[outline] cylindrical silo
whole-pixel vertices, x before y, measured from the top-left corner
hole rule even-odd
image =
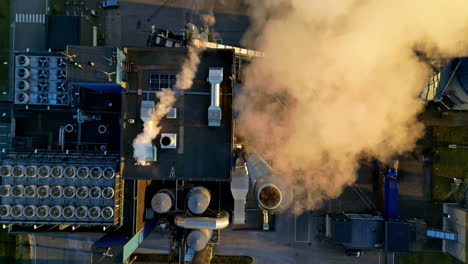
[[[40,166],[38,169],[38,176],[41,177],[49,177],[50,175],[50,170],[51,170],[50,166],[46,166],[46,165],[44,166]]]
[[[111,167],[107,167],[103,170],[103,174],[104,178],[109,179],[111,179],[115,177],[115,170]]]
[[[111,199],[113,198],[115,193],[113,188],[111,187],[107,187],[102,190],[102,194],[103,198],[107,199]]]
[[[10,195],[11,185],[4,185],[0,186],[0,197],[5,197]]]
[[[102,174],[102,169],[99,167],[94,167],[90,170],[90,174],[91,178],[96,179],[101,178]]]
[[[10,165],[1,165],[0,168],[0,176],[6,177],[11,176],[12,170],[12,166]]]
[[[63,208],[62,207],[62,206],[57,205],[52,207],[49,210],[49,216],[53,218],[57,218],[61,217]]]
[[[79,198],[83,199],[88,197],[89,193],[89,188],[85,186],[83,186],[79,187],[76,191],[76,196]]]
[[[34,205],[26,205],[28,206],[24,207],[23,211],[23,215],[26,217],[34,217],[36,214],[37,207]]]
[[[106,207],[104,208],[103,208],[101,212],[101,216],[106,219],[112,218],[114,215],[114,211],[112,207]]]
[[[50,196],[54,198],[58,198],[62,197],[63,193],[63,187],[61,186],[53,186],[50,190]]]
[[[84,206],[81,206],[77,208],[75,212],[75,216],[79,218],[84,218],[88,216],[88,207]]]
[[[187,237],[187,246],[193,250],[195,251],[199,251],[205,248],[205,247],[211,238],[212,234],[212,230],[204,229],[201,229],[197,230],[192,230],[188,236]]]
[[[88,167],[81,167],[77,169],[77,173],[78,177],[83,178],[87,178],[89,175],[89,171]]]
[[[28,177],[35,177],[37,176],[38,168],[38,167],[34,165],[30,165],[25,168],[25,175]]]
[[[65,177],[70,178],[71,178],[75,177],[76,173],[76,169],[77,170],[75,166],[68,166],[64,169],[64,173]]]
[[[25,166],[21,165],[17,165],[12,168],[12,175],[16,177],[22,177],[24,176]]]
[[[64,168],[61,166],[56,166],[51,169],[51,176],[55,178],[59,178],[63,176],[63,174]]]
[[[36,196],[37,190],[37,186],[35,185],[29,185],[25,187],[24,191],[24,195],[27,197],[32,197]]]
[[[37,207],[36,211],[36,215],[40,218],[43,218],[48,216],[49,212],[49,206],[47,205],[44,205]]]
[[[197,214],[201,214],[206,211],[210,203],[211,197],[209,190],[204,187],[198,186],[200,187],[195,187],[190,190],[187,197],[187,202],[188,208],[192,213]]]
[[[293,195],[282,178],[275,173],[269,164],[255,153],[249,153],[247,160],[247,166],[250,179],[252,183],[254,194],[260,208],[273,214],[277,213],[281,213],[287,210],[291,206],[293,199]]]
[[[5,217],[9,215],[10,214],[11,206],[12,205],[6,204],[2,204],[4,205],[0,205],[0,217]]]
[[[24,206],[20,204],[16,205],[15,204],[12,208],[11,206],[10,214],[14,217],[20,217],[24,214],[23,213]]]
[[[97,206],[95,206],[91,207],[88,211],[88,216],[93,219],[97,218],[101,216],[101,207]]]
[[[22,197],[24,194],[24,186],[22,185],[15,185],[11,187],[11,195],[15,197]]]
[[[72,186],[68,186],[64,188],[63,192],[63,196],[66,198],[71,198],[75,197],[76,193],[76,187]]]
[[[67,207],[63,208],[62,213],[63,217],[68,218],[70,218],[75,216],[75,212],[76,208],[73,206],[65,206]]]
[[[159,191],[153,196],[153,197],[151,201],[151,205],[154,211],[158,213],[166,213],[172,208],[174,199],[174,195],[172,191],[167,189],[163,189]]]
[[[41,186],[37,188],[37,196],[41,198],[44,198],[49,196],[50,190],[50,186],[46,185],[42,186]]]
[[[102,189],[100,187],[94,186],[96,187],[92,187],[89,191],[89,196],[94,199],[97,199],[101,197],[102,193]]]

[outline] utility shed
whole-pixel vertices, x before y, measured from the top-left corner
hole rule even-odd
[[[176,81],[176,77],[184,61],[188,56],[186,48],[126,48],[124,52],[126,56],[126,89],[122,95],[123,104],[122,111],[122,148],[121,171],[124,178],[136,179],[167,180],[218,181],[227,181],[231,180],[232,156],[232,82],[230,78],[234,72],[234,51],[223,49],[210,49],[203,51],[193,83],[190,89],[182,91],[173,88]],[[161,130],[152,144],[157,150],[157,160],[146,166],[137,165],[133,153],[133,141],[143,129],[143,123],[140,112],[142,101],[154,101],[156,105],[159,101],[156,94],[165,88],[173,89],[176,94],[176,101],[170,114],[162,118],[160,122]],[[220,85],[219,101],[222,112],[220,127],[208,127],[208,109],[211,104],[211,86],[207,79],[210,67],[219,67],[223,69],[222,81]]]
[[[48,31],[47,38],[48,48],[55,50],[65,50],[67,45],[78,45],[89,46],[93,45],[93,27],[90,22],[83,17],[79,16],[63,16],[48,16]]]
[[[452,203],[445,203],[443,206],[443,212],[447,217],[443,217],[443,230],[445,231],[457,233],[456,240],[451,240],[443,239],[443,251],[456,258],[465,264],[467,260],[466,255],[468,251],[467,241],[468,219],[468,209],[462,207],[458,204]]]

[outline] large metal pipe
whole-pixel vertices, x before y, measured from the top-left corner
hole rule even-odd
[[[197,214],[201,214],[205,212],[209,205],[211,200],[211,195],[208,189],[204,187],[198,186],[199,187],[195,187],[190,190],[187,196],[187,202],[188,208],[192,213]]]
[[[291,190],[287,186],[280,176],[276,174],[269,164],[255,153],[249,153],[247,160],[247,167],[249,175],[253,188],[254,193],[260,208],[274,214],[281,213],[287,210],[291,206],[293,199],[293,195]]]
[[[212,126],[216,127],[220,126],[221,119],[220,96],[220,84],[223,79],[223,67],[210,67],[209,70],[208,82],[212,83],[211,84],[211,104],[208,110],[208,126],[212,127]]]
[[[173,191],[167,189],[163,189],[159,191],[158,191],[153,197],[151,201],[151,206],[154,211],[158,213],[166,213],[172,208],[174,199],[174,195]]]
[[[222,229],[226,228],[229,224],[229,213],[225,211],[221,211],[217,217],[194,217],[182,215],[176,216],[174,221],[177,226],[181,228],[190,229],[208,229],[215,230]]]
[[[195,251],[199,251],[203,250],[211,238],[212,234],[212,230],[205,229],[201,229],[199,230],[192,230],[188,236],[187,237],[187,246],[193,250]]]

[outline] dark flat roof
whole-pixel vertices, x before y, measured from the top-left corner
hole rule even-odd
[[[158,149],[158,161],[148,166],[135,165],[132,143],[137,134],[142,131],[143,122],[140,118],[140,108],[142,100],[154,100],[157,104],[157,99],[154,92],[138,95],[135,90],[139,89],[148,90],[150,74],[177,74],[183,61],[186,57],[187,50],[182,48],[146,48],[144,49],[126,49],[127,61],[134,63],[132,72],[127,73],[128,88],[123,94],[123,106],[122,110],[123,118],[121,171],[124,178],[130,178],[160,180],[165,179],[173,180],[178,179],[200,181],[229,181],[231,176],[232,154],[232,84],[229,78],[233,72],[234,54],[232,50],[206,50],[202,55],[200,64],[192,88],[182,94],[178,93],[177,100],[174,107],[177,107],[177,119],[161,119],[162,133],[177,133],[177,149],[161,149],[159,143],[160,135],[152,142]],[[210,104],[210,95],[211,87],[207,80],[209,67],[223,67],[223,81],[221,85],[221,100],[222,116],[221,127],[208,127],[208,108]],[[127,119],[135,119],[135,124],[128,124]]]
[[[48,48],[55,50],[65,50],[67,45],[92,45],[92,28],[91,24],[82,17],[78,16],[64,16],[61,15],[57,16],[48,16],[48,31],[47,38]]]
[[[80,83],[98,83],[115,84],[116,75],[114,73],[111,77],[112,82],[109,82],[108,76],[101,71],[111,73],[116,71],[116,59],[115,54],[118,50],[113,47],[109,47],[75,46],[67,46],[67,54],[71,56],[76,55],[75,59],[73,60],[82,65],[82,69],[69,63],[67,64],[66,71],[67,79],[69,82]],[[90,61],[94,63],[94,66],[87,65]],[[108,61],[112,59],[112,63]]]

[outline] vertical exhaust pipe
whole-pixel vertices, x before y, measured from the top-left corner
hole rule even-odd
[[[211,84],[211,104],[208,110],[208,126],[213,127],[220,127],[221,118],[220,97],[220,84],[223,79],[223,67],[210,67],[209,70],[208,82],[212,83]]]
[[[188,208],[192,213],[197,214],[201,214],[205,212],[209,205],[211,200],[211,195],[209,191],[209,190],[204,187],[198,186],[200,187],[195,187],[190,190],[187,197],[187,202]]]
[[[153,210],[158,213],[166,213],[172,208],[174,199],[174,195],[172,191],[167,189],[163,189],[159,191],[152,197],[151,204]]]

